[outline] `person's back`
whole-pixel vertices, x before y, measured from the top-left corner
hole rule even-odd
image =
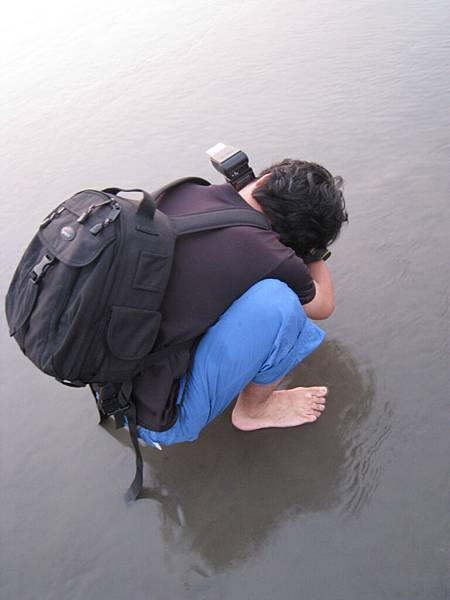
[[[200,335],[240,296],[253,284],[265,278],[278,278],[288,284],[297,294],[303,305],[314,298],[314,286],[308,270],[301,259],[295,256],[294,251],[280,243],[277,233],[248,226],[239,226],[184,236],[177,241],[173,267],[162,309],[162,323],[160,343],[165,345],[195,338]],[[230,184],[206,186],[188,184],[162,198],[157,206],[168,215],[180,215],[229,208],[246,208],[252,210]]]

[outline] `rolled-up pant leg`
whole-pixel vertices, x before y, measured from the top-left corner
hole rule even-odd
[[[273,279],[266,279],[254,285],[228,308],[200,340],[187,383],[185,376],[182,380],[178,397],[179,415],[175,424],[168,431],[158,432],[139,427],[138,436],[149,444],[167,445],[196,439],[202,429],[225,409],[248,383],[267,384],[275,382],[286,374],[321,343],[325,335],[321,329],[307,318],[296,294],[283,282]]]

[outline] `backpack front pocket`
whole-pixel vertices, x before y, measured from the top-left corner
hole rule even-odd
[[[141,359],[151,351],[159,331],[161,320],[161,314],[156,311],[152,311],[140,308],[121,306],[113,306],[107,334],[107,340],[108,346],[114,356],[122,360],[128,360],[133,361]]]

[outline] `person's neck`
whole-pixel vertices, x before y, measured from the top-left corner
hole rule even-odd
[[[264,214],[263,209],[257,201],[252,195],[257,183],[257,179],[243,188],[238,192],[241,197],[254,209]]]

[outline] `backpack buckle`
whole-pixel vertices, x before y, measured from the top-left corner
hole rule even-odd
[[[128,411],[130,407],[129,403],[122,405],[117,397],[113,397],[100,401],[101,410],[105,415],[106,417],[124,414]]]
[[[114,384],[106,384],[104,385],[99,385],[96,390],[96,398],[99,410],[105,417],[114,416],[119,416],[127,413],[130,408],[130,404],[123,396]]]
[[[31,272],[30,277],[33,283],[37,284],[39,281],[45,274],[51,264],[55,261],[55,257],[50,254],[45,254],[39,263],[34,266]]]

